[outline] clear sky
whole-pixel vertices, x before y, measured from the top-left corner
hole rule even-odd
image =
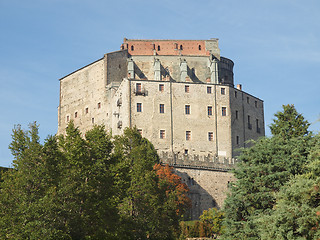
[[[40,134],[43,141],[49,134],[55,134],[57,130],[57,109],[59,102],[59,78],[64,76],[102,57],[104,53],[119,50],[124,37],[140,39],[202,39],[219,38],[219,44],[222,56],[232,59],[234,63],[235,84],[242,84],[243,90],[264,100],[266,129],[269,136],[268,125],[272,122],[273,114],[281,109],[283,104],[294,104],[299,112],[312,124],[310,129],[316,132],[320,130],[320,122],[315,121],[320,118],[319,72],[320,68],[320,0],[314,0],[196,0],[124,0],[120,1],[102,0],[0,0],[0,100],[2,104],[0,115],[0,166],[10,166],[13,160],[8,147],[11,140],[11,132],[15,124],[21,124],[25,129],[33,120],[40,124]]]

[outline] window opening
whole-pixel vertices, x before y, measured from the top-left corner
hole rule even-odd
[[[212,114],[212,106],[208,106],[207,111],[207,113],[210,117]]]
[[[185,114],[188,115],[190,114],[190,105],[185,105]]]
[[[164,104],[160,104],[159,108],[160,112],[160,113],[164,113]]]
[[[142,103],[137,103],[137,112],[142,112]]]

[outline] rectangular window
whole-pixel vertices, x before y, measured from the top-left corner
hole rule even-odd
[[[188,115],[190,114],[190,105],[185,105],[185,114]]]
[[[212,93],[212,87],[209,87],[208,85],[207,89],[207,93],[210,94]]]
[[[137,103],[137,112],[142,112],[142,103]]]
[[[185,85],[185,92],[188,93],[189,93],[190,88],[189,85]]]
[[[75,117],[76,119],[78,115],[76,111],[75,113]]]
[[[94,118],[92,118],[92,122],[94,125],[95,120],[94,122]]]
[[[247,102],[249,105],[249,97],[247,97]]]
[[[101,107],[101,105],[100,101],[97,105],[98,109],[102,108]]]
[[[160,139],[164,139],[165,137],[165,130],[160,130]]]
[[[213,132],[208,132],[208,141],[213,141]]]
[[[137,129],[137,131],[138,131],[141,136],[142,134],[142,129]]]
[[[235,98],[237,98],[237,91],[235,91]]]
[[[164,91],[164,84],[159,84],[159,91],[162,92]]]
[[[141,83],[136,83],[136,92],[140,93],[142,88],[141,87]]]
[[[236,136],[236,144],[239,145],[239,136]]]
[[[259,121],[260,120],[256,119],[256,129],[257,133],[260,133],[261,131],[259,127]]]
[[[226,116],[226,107],[222,107],[222,116]]]
[[[250,120],[250,115],[248,115],[248,129],[252,130],[250,129],[252,129],[251,118]]]
[[[86,108],[85,111],[86,114],[88,114],[88,108]]]
[[[221,95],[225,95],[225,88],[221,88]]]
[[[235,118],[238,119],[238,111],[236,109],[235,114]]]
[[[185,155],[188,155],[188,149],[185,149],[184,152]]]
[[[212,116],[212,106],[208,106],[207,109],[208,116]]]
[[[186,139],[187,141],[191,140],[191,131],[186,131]]]
[[[257,101],[255,101],[255,106],[257,109]]]
[[[160,113],[164,113],[164,104],[161,104],[160,103],[159,108]]]
[[[67,122],[69,122],[70,118],[71,117],[67,116]]]

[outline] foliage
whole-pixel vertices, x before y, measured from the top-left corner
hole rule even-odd
[[[319,225],[320,217],[320,177],[319,173],[320,169],[320,135],[318,135],[313,138],[314,147],[311,148],[308,158],[307,173],[300,175],[298,175],[285,184],[276,195],[276,203],[270,215],[261,216],[259,220],[259,230],[261,239],[320,239],[320,233]]]
[[[285,139],[297,137],[302,136],[304,136],[308,134],[308,128],[311,124],[306,120],[305,120],[303,116],[297,112],[294,106],[295,105],[291,105],[287,104],[289,105],[283,105],[283,111],[281,112],[277,112],[275,115],[276,119],[273,119],[273,123],[270,126],[271,133],[275,136],[279,136]]]
[[[218,210],[215,208],[210,208],[212,209],[204,210],[202,215],[200,216],[200,220],[196,221],[182,221],[180,222],[181,234],[181,238],[197,238],[202,237],[215,238],[221,234],[223,230],[222,222],[224,217],[224,213],[220,210]]]
[[[124,194],[122,197],[119,207],[122,224],[126,228],[122,229],[121,236],[126,239],[143,239],[147,238],[154,239],[174,239],[179,230],[179,221],[186,208],[190,200],[185,196],[188,190],[179,177],[173,173],[170,168],[161,166],[159,163],[159,159],[151,143],[140,135],[136,130],[126,129],[124,135],[116,138],[115,145],[115,155],[117,159],[121,159],[116,167],[118,172],[121,172],[122,176],[118,181]],[[127,179],[127,185],[120,181],[122,179]]]
[[[19,125],[14,128],[10,148],[14,157],[13,170],[8,171],[3,174],[3,182],[0,182],[0,239],[153,239],[173,239],[177,230],[179,217],[183,214],[185,199],[180,200],[179,194],[186,194],[187,189],[181,188],[181,182],[177,176],[172,173],[168,178],[159,178],[153,167],[160,161],[152,144],[135,130],[126,129],[123,136],[116,136],[113,142],[111,135],[107,133],[103,126],[95,126],[83,136],[71,121],[66,130],[66,136],[49,136],[41,145],[38,134],[38,127],[35,123],[31,124],[28,131],[23,131]],[[171,187],[168,195],[163,185]],[[162,166],[156,165],[158,171],[162,172]],[[178,180],[171,184],[170,179]]]
[[[290,122],[289,128],[285,123],[283,116],[287,116],[288,110],[291,114],[294,108],[293,106],[284,106],[284,113],[276,113],[278,118],[273,126],[273,132],[274,136],[270,138],[263,138],[255,142],[254,146],[248,149],[244,149],[240,157],[240,162],[234,172],[237,181],[231,187],[231,193],[227,198],[225,202],[225,218],[224,222],[225,228],[224,239],[261,239],[261,231],[257,231],[262,225],[262,218],[267,219],[269,215],[272,215],[277,204],[278,193],[283,186],[287,186],[288,181],[298,175],[305,174],[308,170],[306,164],[310,161],[308,157],[315,142],[314,138],[310,135],[306,135],[307,131],[304,126],[308,125],[300,114],[293,114],[301,117],[296,117],[297,123]],[[304,127],[299,128],[300,123]],[[266,220],[265,224],[270,220]]]
[[[224,213],[215,208],[211,208],[207,210],[204,210],[202,215],[200,217],[201,222],[205,224],[204,225],[206,230],[206,237],[212,237],[215,235],[221,235],[222,231],[223,233],[223,229],[222,222],[224,217]]]

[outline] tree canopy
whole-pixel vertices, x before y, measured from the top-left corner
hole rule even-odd
[[[158,165],[159,158],[152,144],[134,129],[126,129],[123,136],[112,137],[103,126],[95,126],[83,135],[71,121],[66,130],[66,136],[49,136],[41,145],[38,133],[38,127],[35,123],[30,125],[29,130],[25,131],[19,125],[14,128],[10,148],[15,159],[13,163],[13,170],[7,171],[3,174],[3,180],[0,184],[0,239],[158,239],[173,239],[178,230],[178,222],[183,214],[188,201],[186,194],[188,190],[173,173],[176,183],[172,184],[171,179],[159,175],[158,171],[164,171],[166,167]],[[171,186],[169,192],[165,186]],[[179,199],[181,195],[185,196],[183,200]]]
[[[302,238],[312,235],[307,235],[305,231],[311,231],[315,226],[317,216],[315,205],[311,206],[310,202],[314,203],[317,197],[317,183],[311,181],[301,176],[311,175],[310,170],[313,166],[313,175],[319,174],[318,166],[315,162],[314,153],[318,152],[319,146],[317,143],[318,136],[313,136],[308,133],[308,129],[309,123],[304,119],[302,115],[297,113],[293,105],[285,105],[283,111],[275,114],[276,118],[271,126],[273,136],[269,138],[262,138],[255,142],[253,147],[243,150],[240,158],[240,162],[234,172],[237,181],[231,185],[230,193],[225,202],[225,220],[224,218],[225,232],[222,239],[301,239],[314,239],[312,238]],[[306,216],[311,216],[310,220],[302,224]],[[301,210],[302,203],[306,204]],[[310,214],[305,214],[310,210]],[[287,211],[287,215],[283,213]]]

